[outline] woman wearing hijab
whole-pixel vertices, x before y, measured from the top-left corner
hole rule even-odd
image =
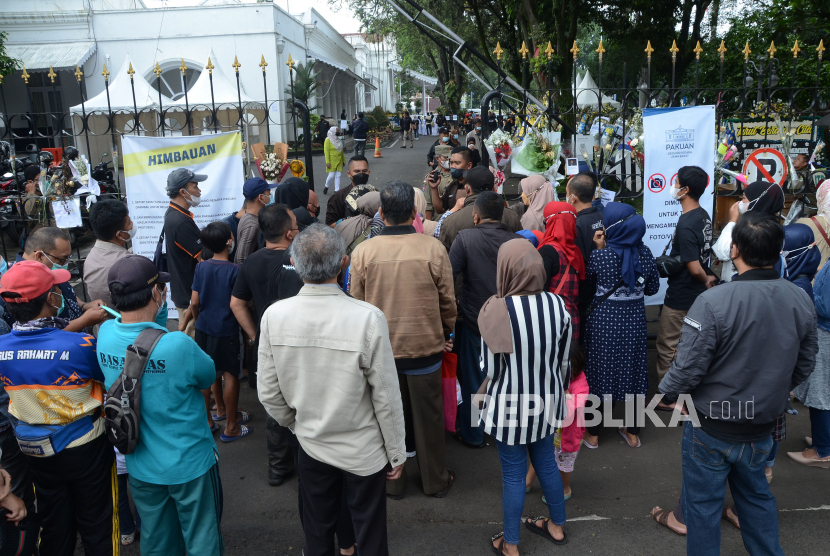
[[[424,214],[426,212],[427,204],[422,190],[418,188],[413,188],[415,191],[415,206],[419,217],[413,222],[413,226],[416,228],[416,232],[432,236],[437,226],[437,221],[427,220],[425,219]]]
[[[794,390],[795,397],[802,401],[805,406],[809,408],[812,436],[806,439],[810,447],[800,452],[787,452],[790,458],[803,465],[830,468],[830,268],[823,268],[816,277],[813,289],[813,295],[817,316],[817,326],[818,350],[815,369],[808,379]]]
[[[282,181],[277,188],[273,190],[274,203],[284,204],[292,210],[299,207],[308,207],[310,199],[310,188],[307,182],[300,178],[292,177]]]
[[[605,395],[610,395],[613,401],[624,401],[627,395],[646,395],[648,387],[647,337],[644,296],[657,294],[660,286],[659,275],[651,250],[641,241],[647,229],[645,221],[632,206],[616,202],[607,203],[603,220],[605,231],[603,237],[599,231],[594,241],[597,247],[591,254],[586,271],[588,278],[596,280],[597,290],[587,318],[584,341],[588,352],[588,363],[585,373],[592,393],[603,399]],[[635,448],[640,446],[639,427],[621,427],[619,431],[629,445]],[[598,448],[598,436],[602,425],[586,428],[584,440],[586,447],[593,449]]]
[[[497,263],[497,293],[484,304],[479,315],[479,323],[482,339],[482,368],[488,376],[478,393],[487,393],[480,419],[486,433],[495,438],[503,473],[503,513],[504,531],[491,539],[493,551],[500,555],[517,553],[525,494],[525,477],[528,455],[537,473],[547,502],[550,518],[527,519],[524,523],[526,528],[556,544],[568,542],[562,527],[566,520],[563,487],[556,461],[552,436],[556,431],[557,421],[565,418],[565,400],[561,373],[570,376],[571,321],[562,299],[546,291],[546,276],[541,256],[525,238],[506,241],[499,249]],[[542,405],[529,412],[526,405],[514,402],[529,397]]]
[[[814,234],[815,240],[821,252],[821,257],[819,268],[822,268],[830,257],[830,180],[826,179],[820,183],[816,195],[818,214],[815,216],[800,219],[795,223],[804,224],[810,227]]]
[[[531,175],[521,180],[521,198],[526,208],[521,218],[521,223],[524,230],[532,230],[545,231],[545,225],[544,212],[549,203],[553,202],[555,199],[554,191],[550,182],[540,175]]]
[[[345,157],[342,138],[340,136],[340,131],[338,127],[332,126],[327,133],[327,137],[324,143],[324,153],[327,171],[327,177],[323,193],[327,195],[330,184],[333,183],[335,192],[339,191],[342,171],[345,163]]]
[[[732,263],[730,255],[732,240],[732,232],[741,215],[747,212],[763,213],[773,216],[777,215],[784,207],[784,193],[779,185],[763,181],[756,181],[744,188],[744,197],[730,208],[730,222],[726,224],[712,248],[714,254],[722,263],[721,280],[729,283],[736,272]]]
[[[371,236],[370,232],[372,221],[380,206],[380,193],[376,192],[369,192],[357,199],[357,204],[359,213],[355,216],[343,220],[336,224],[334,229],[343,239],[347,246],[347,253],[349,253],[360,243]],[[356,241],[361,237],[364,237],[360,241]]]
[[[547,277],[546,282],[548,291],[562,297],[571,317],[573,342],[578,343],[580,331],[580,316],[577,307],[579,296],[579,282],[585,280],[585,263],[580,250],[575,244],[576,230],[576,212],[571,204],[563,202],[550,202],[544,208],[544,235],[539,244],[538,250],[543,260]]]

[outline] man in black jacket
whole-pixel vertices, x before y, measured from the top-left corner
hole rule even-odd
[[[675,362],[658,387],[665,403],[673,405],[681,394],[686,394],[693,403],[688,412],[700,415],[699,428],[686,421],[682,445],[683,482],[681,504],[687,530],[687,546],[695,546],[695,554],[718,554],[720,550],[720,524],[727,480],[737,505],[744,544],[750,554],[784,555],[779,542],[776,503],[765,476],[764,464],[773,446],[772,433],[777,417],[784,412],[790,391],[807,379],[814,369],[818,350],[815,309],[809,296],[797,286],[781,278],[773,266],[778,261],[784,239],[783,227],[769,217],[750,212],[741,217],[732,234],[731,257],[739,274],[729,283],[706,290],[697,297],[685,317]],[[775,323],[775,334],[770,334],[769,323]]]
[[[462,403],[459,409],[460,431],[452,437],[468,447],[479,448],[486,446],[483,436],[483,431],[472,417],[472,397],[478,390],[485,377],[480,368],[481,338],[478,326],[478,315],[483,305],[491,296],[496,294],[496,270],[499,247],[504,243],[520,237],[511,231],[501,222],[504,211],[503,199],[494,191],[484,191],[476,198],[473,210],[474,228],[460,231],[449,253],[455,281],[463,274],[463,288],[461,293],[460,316],[456,329],[459,348],[458,371],[462,395]]]
[[[357,115],[357,119],[352,122],[352,129],[354,141],[354,155],[357,156],[363,157],[365,152],[367,136],[370,128],[364,119],[364,113],[360,111]]]
[[[406,148],[406,142],[408,138],[410,142],[410,148],[414,148],[414,143],[412,129],[413,121],[408,111],[404,111],[403,117],[400,121],[400,124],[402,132],[402,136],[403,144],[401,148]]]
[[[575,244],[580,249],[587,268],[591,252],[596,248],[593,239],[595,233],[603,228],[603,215],[592,203],[596,194],[597,178],[593,172],[585,171],[571,177],[566,187],[566,201],[574,206],[577,214]],[[583,328],[580,338],[584,338],[584,327],[586,320],[587,311],[595,296],[596,290],[595,279],[587,278],[579,284],[578,308],[581,318],[580,323]]]

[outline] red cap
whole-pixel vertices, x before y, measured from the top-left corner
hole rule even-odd
[[[0,278],[0,295],[6,302],[19,303],[29,302],[50,290],[54,285],[67,282],[71,275],[69,271],[62,269],[51,270],[40,262],[24,260],[16,263]]]

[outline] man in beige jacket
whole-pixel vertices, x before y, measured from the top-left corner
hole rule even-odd
[[[399,379],[405,417],[413,437],[424,493],[441,498],[447,495],[456,477],[444,465],[445,445],[441,364],[444,351],[452,349],[451,336],[457,315],[451,264],[444,246],[433,237],[416,233],[412,223],[416,215],[413,187],[401,181],[391,181],[381,192],[380,214],[386,225],[380,235],[362,243],[354,250],[351,268],[351,292],[354,297],[368,302],[382,310],[390,324],[390,337]],[[387,483],[387,493],[394,499],[403,498],[406,487],[406,473],[400,479]]]
[[[343,239],[331,228],[316,224],[301,232],[293,241],[291,261],[305,284],[297,296],[275,302],[263,314],[258,355],[258,396],[269,415],[293,432],[299,441],[298,466],[306,556],[330,556],[345,482],[347,487],[356,540],[362,554],[387,555],[386,500],[384,495],[386,481],[399,478],[405,462],[404,419],[398,381],[386,317],[379,309],[349,296],[339,289],[336,280],[339,273],[348,263]]]

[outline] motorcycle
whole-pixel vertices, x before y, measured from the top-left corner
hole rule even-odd
[[[90,172],[90,176],[97,181],[102,193],[115,193],[116,190],[113,171],[109,166],[113,163],[104,161],[104,157],[108,156],[108,153],[102,153],[101,162],[94,167]]]

